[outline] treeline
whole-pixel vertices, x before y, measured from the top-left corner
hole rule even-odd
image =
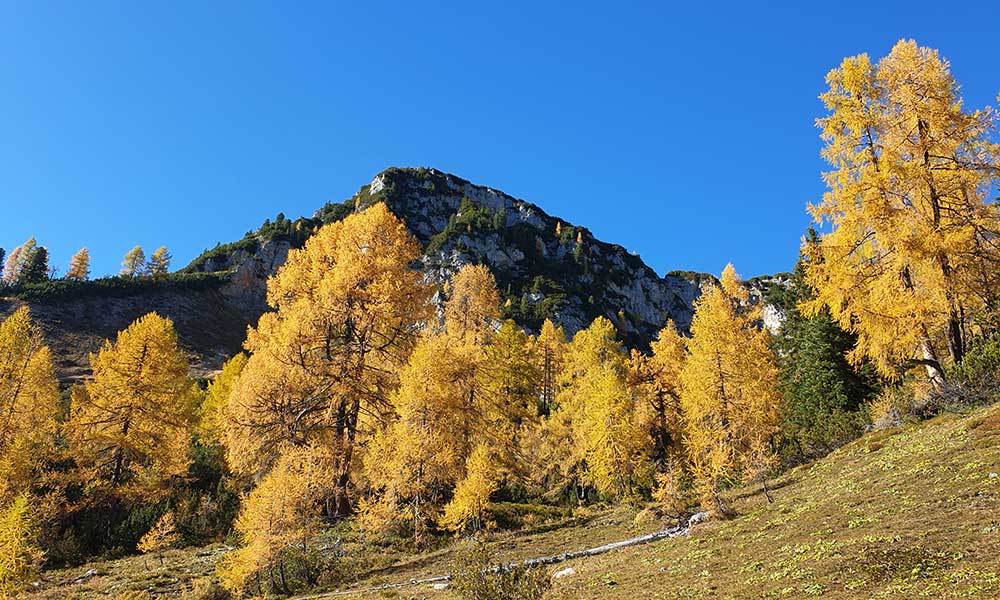
[[[47,247],[38,245],[35,238],[31,237],[27,241],[11,250],[9,254],[0,247],[0,262],[3,266],[0,276],[0,287],[17,288],[39,284],[56,279],[71,281],[88,281],[91,274],[89,248],[83,247],[71,257],[65,274],[60,276],[56,267],[50,266],[50,257]],[[145,253],[141,246],[135,246],[124,255],[119,277],[128,278],[149,277],[160,280],[169,274],[172,257],[166,247],[162,246],[153,252],[147,260]]]
[[[656,499],[684,512],[698,503],[722,516],[729,512],[723,491],[744,482],[762,487],[782,466],[814,458],[857,436],[867,427],[930,414],[940,403],[996,400],[980,387],[1000,374],[995,300],[1000,212],[989,196],[1000,181],[1000,155],[993,112],[964,110],[946,63],[933,51],[904,41],[875,65],[865,56],[850,58],[828,75],[827,117],[821,119],[830,190],[811,212],[829,233],[807,235],[790,286],[772,288],[769,299],[784,308],[788,319],[775,337],[761,327],[761,305],[753,303],[731,264],[697,301],[689,336],[667,322],[648,353],[625,350],[612,321],[600,316],[570,339],[550,320],[535,335],[504,319],[494,278],[484,266],[465,266],[439,291],[413,269],[421,250],[402,222],[381,203],[319,228],[268,282],[269,311],[249,330],[244,349],[205,387],[191,380],[170,321],[153,314],[141,318],[91,357],[92,379],[61,396],[53,374],[52,356],[25,308],[0,324],[0,526],[8,560],[0,595],[16,593],[39,562],[143,551],[219,538],[231,529],[238,546],[219,566],[220,579],[233,594],[292,593],[336,570],[323,533],[333,524],[354,526],[369,542],[406,539],[417,548],[428,548],[436,537],[492,528],[490,504],[503,499],[562,505]]]

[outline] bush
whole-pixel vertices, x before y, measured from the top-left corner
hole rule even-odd
[[[877,430],[886,429],[900,425],[905,415],[909,414],[913,405],[912,396],[901,386],[895,387],[886,387],[868,404],[868,410],[873,428]]]
[[[11,289],[10,293],[14,296],[27,301],[47,301],[70,300],[88,297],[121,297],[143,292],[185,290],[201,290],[215,288],[226,281],[225,274],[203,273],[175,273],[161,279],[155,279],[148,277],[109,277],[83,281],[60,279],[46,280],[42,282],[22,285]]]
[[[973,344],[967,351],[961,363],[952,368],[949,374],[950,379],[960,379],[968,382],[983,379],[996,379],[1000,371],[1000,335],[995,337],[979,341]]]
[[[192,589],[183,593],[181,600],[231,600],[232,596],[229,591],[224,588],[217,582],[209,578],[202,578],[194,581]]]
[[[536,600],[542,597],[551,586],[550,576],[545,569],[517,564],[494,566],[495,557],[491,554],[484,544],[474,541],[459,554],[451,566],[451,586],[462,600]]]

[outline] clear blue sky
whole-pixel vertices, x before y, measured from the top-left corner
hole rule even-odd
[[[539,204],[549,212],[590,228],[598,237],[637,251],[658,272],[684,268],[718,273],[730,259],[745,276],[790,269],[807,219],[803,206],[821,195],[819,140],[814,125],[825,73],[846,56],[864,52],[880,57],[902,36],[939,49],[951,60],[969,106],[992,104],[1000,88],[1000,13],[987,2],[931,2],[785,3],[568,3],[184,2],[0,1],[0,246],[8,249],[34,234],[63,269],[77,247],[90,246],[96,274],[116,272],[123,253],[133,245],[170,247],[179,268],[208,246],[238,238],[281,210],[290,217],[309,214],[326,201],[345,199],[386,166],[432,166]]]

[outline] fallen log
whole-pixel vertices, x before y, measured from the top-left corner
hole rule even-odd
[[[519,566],[542,566],[556,564],[571,560],[600,555],[621,548],[646,544],[687,534],[692,526],[705,520],[709,516],[704,511],[691,516],[684,524],[648,534],[614,542],[593,548],[567,552],[550,556],[527,559],[523,561],[503,564],[490,568],[494,572]],[[428,578],[415,579],[389,584],[309,595],[299,596],[291,600],[319,600],[328,598],[389,590],[418,585],[425,585],[450,581],[451,575],[447,574]]]

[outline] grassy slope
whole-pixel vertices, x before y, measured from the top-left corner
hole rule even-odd
[[[868,435],[812,465],[788,472],[775,482],[775,504],[767,504],[756,490],[738,490],[729,499],[741,517],[699,525],[690,537],[622,550],[569,564],[577,573],[558,580],[546,599],[588,598],[619,599],[810,597],[837,598],[1000,597],[1000,476],[989,476],[1000,471],[1000,405],[963,415],[948,414],[914,426]],[[537,532],[498,535],[492,542],[504,559],[522,558],[584,548],[656,529],[656,524],[635,525],[629,510],[623,508]],[[94,598],[109,587],[144,587],[160,577],[187,578],[208,572],[209,561],[192,553],[168,553],[163,575],[146,572],[145,581],[125,580],[145,571],[140,558],[99,565],[103,579],[68,587],[65,583],[87,568],[47,574],[43,592],[35,598]],[[388,567],[359,576],[359,586],[445,573],[451,552],[447,549],[425,555],[386,557],[380,562]],[[347,597],[452,599],[452,594],[422,586]],[[156,571],[159,559],[153,557],[147,563]]]

